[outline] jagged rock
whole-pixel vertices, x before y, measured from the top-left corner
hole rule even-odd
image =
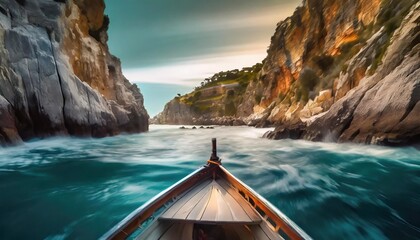
[[[270,138],[302,138],[315,141],[331,141],[397,145],[398,144],[410,144],[420,142],[420,59],[420,48],[418,27],[420,16],[420,4],[416,2],[393,35],[388,47],[386,41],[387,33],[383,28],[373,35],[349,62],[346,72],[341,74],[334,87],[334,102],[330,107],[318,99],[310,100],[299,113],[302,120],[308,125],[295,125],[283,120],[280,125],[272,132],[265,135]],[[387,47],[381,65],[375,70],[371,69],[374,61],[378,61],[378,51],[383,47]],[[293,116],[295,110],[284,113]],[[371,12],[372,17],[378,13]]]
[[[199,117],[198,115],[194,113],[192,109],[189,106],[175,98],[165,105],[164,110],[164,111],[157,116],[155,118],[154,122],[158,124],[182,124],[189,125],[196,124],[193,120],[193,118]],[[207,124],[202,123],[205,125]]]
[[[235,126],[242,126],[247,124],[241,119],[236,119],[234,120],[233,121],[232,125]]]
[[[369,39],[367,40],[366,44],[350,61],[346,71],[341,73],[338,79],[335,84],[335,97],[337,100],[341,98],[347,94],[351,89],[359,85],[361,79],[366,76],[368,68],[370,67],[376,56],[378,50],[378,46],[382,45],[386,40],[384,31],[383,27]]]
[[[296,82],[304,68],[317,68],[315,59],[324,56],[333,58],[341,54],[341,47],[360,38],[358,31],[373,23],[380,9],[380,1],[365,1],[361,0],[353,1],[309,1],[305,0],[292,16],[279,23],[271,42],[258,82],[248,85],[247,94],[240,106],[251,106],[255,108],[255,104],[266,108],[274,101],[279,108],[273,108],[274,112],[270,118],[274,122],[294,121],[298,120],[299,116],[285,116],[283,108],[288,105],[294,108],[299,100],[296,97],[299,86]],[[264,99],[257,103],[253,103],[256,95],[262,95]],[[325,71],[334,71],[328,66],[324,65]],[[296,112],[292,108],[289,112]]]
[[[53,133],[61,134],[65,133],[63,110],[63,98],[51,43],[48,35],[46,29],[29,25],[24,25],[6,31],[5,38],[5,47],[8,51],[8,56],[12,70],[19,75],[20,75],[23,83],[22,87],[27,101],[23,103],[27,109],[30,116],[31,125],[34,126],[34,134],[37,136],[47,136]]]
[[[89,29],[93,30],[97,30],[101,28],[103,23],[105,6],[104,1],[100,0],[74,0],[75,4],[81,9],[83,9],[84,12],[88,22]]]
[[[305,125],[301,123],[300,124],[290,125],[281,125],[277,127],[276,127],[274,131],[269,131],[264,134],[263,137],[271,139],[292,139],[296,140],[297,139],[301,139],[302,137],[305,133],[306,125]]]
[[[306,122],[311,121],[312,117],[321,113],[327,110],[331,107],[333,101],[332,100],[332,91],[330,90],[325,90],[320,92],[318,96],[313,100],[309,100],[307,103],[299,113],[299,117],[301,121],[305,123]]]
[[[143,104],[143,98],[137,86],[133,85],[122,75],[120,61],[109,53],[106,43],[106,31],[107,27],[103,11],[105,6],[103,0],[87,1],[82,0],[60,1],[24,1],[21,5],[13,0],[0,0],[0,96],[2,100],[1,110],[5,120],[0,123],[0,135],[3,142],[12,143],[21,139],[25,140],[34,137],[42,137],[71,134],[71,135],[101,137],[113,135],[123,132],[142,132],[148,130],[148,116]],[[95,34],[99,34],[101,38],[97,39]]]
[[[6,99],[1,96],[0,97],[0,144],[2,145],[19,143],[21,140],[17,129],[15,123],[15,116],[12,108],[10,104]]]
[[[352,141],[362,143],[405,144],[419,142],[420,138],[420,51],[418,24],[420,17],[420,3],[417,3],[412,9],[392,38],[391,43],[384,58],[384,62],[373,76],[362,79],[361,85],[353,89],[345,96],[333,105],[327,113],[313,122],[309,127],[305,138],[312,140]]]
[[[62,89],[65,102],[63,111],[66,121],[66,125],[67,129],[71,135],[102,137],[117,134],[117,121],[108,103],[101,95],[68,71],[65,64],[58,63],[57,67],[62,81]]]
[[[152,122],[158,124],[173,124],[180,125],[184,124],[193,125],[216,125],[235,126],[246,125],[246,123],[240,118],[229,116],[215,117],[206,115],[202,115],[196,112],[188,105],[182,102],[175,98],[165,105],[164,110],[159,114],[153,118]]]

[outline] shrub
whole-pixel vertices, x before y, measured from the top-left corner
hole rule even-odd
[[[296,96],[295,94],[296,101],[300,101],[302,96],[302,90],[299,86],[296,90]]]
[[[262,98],[262,94],[258,93],[260,94],[256,94],[255,96],[255,100],[258,105],[260,103]]]
[[[226,103],[225,106],[225,115],[230,116],[232,116],[236,114],[236,109],[235,105],[233,101],[230,101]]]
[[[194,95],[193,97],[196,102],[199,98],[200,98],[202,93],[200,92],[202,91],[197,91]]]
[[[301,92],[301,96],[299,100],[300,101],[304,103],[308,102],[309,98],[309,91],[305,89],[302,89]]]
[[[278,95],[278,98],[281,102],[285,97],[286,95],[284,93],[280,92]]]
[[[341,54],[344,55],[350,52],[354,46],[358,43],[360,42],[357,40],[353,41],[352,41],[344,43],[339,47]]]
[[[319,77],[317,75],[315,71],[309,68],[306,68],[302,70],[299,77],[299,81],[303,90],[309,91],[313,90],[316,85],[317,85],[319,81]]]
[[[389,36],[392,35],[393,32],[398,28],[399,24],[399,22],[397,18],[392,18],[392,19],[388,21],[385,25],[385,31]]]
[[[227,97],[230,98],[234,97],[235,91],[231,89],[227,91]]]
[[[334,62],[334,58],[332,56],[323,54],[324,55],[316,56],[313,59],[313,60],[318,67],[318,68],[324,72],[326,72],[331,66]]]

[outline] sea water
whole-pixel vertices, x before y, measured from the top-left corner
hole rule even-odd
[[[260,138],[267,129],[258,129],[246,127],[216,127],[212,129],[181,129],[177,126],[152,126],[149,133],[111,137],[100,139],[58,138],[32,141],[16,147],[0,148],[0,239],[97,239],[132,211],[163,190],[205,163],[211,152],[211,138],[216,137],[218,141],[218,152],[224,166],[237,177],[267,199],[315,239],[420,239],[420,151],[412,147],[396,148],[350,144],[317,143],[300,140],[271,140]]]

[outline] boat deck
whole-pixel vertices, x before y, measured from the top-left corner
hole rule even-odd
[[[256,212],[240,195],[227,185],[226,181],[220,179],[218,180],[207,180],[194,188],[181,198],[167,210],[163,214],[160,219],[180,220],[207,223],[232,223],[253,224],[257,224],[261,222],[261,217]]]
[[[225,179],[207,179],[190,190],[176,201],[162,213],[162,215],[143,233],[136,239],[148,239],[152,240],[161,239],[229,239],[262,239],[266,240],[277,239],[281,239],[278,234],[274,234],[272,230],[250,204],[234,189],[229,184]]]
[[[246,240],[250,239],[267,240],[287,239],[296,240],[310,240],[311,238],[278,209],[249,187],[238,179],[222,166],[220,158],[217,156],[216,139],[212,138],[212,153],[206,165],[199,168],[157,195],[131,213],[106,233],[101,239],[108,240],[133,239],[160,240],[171,240],[175,239],[190,240]]]

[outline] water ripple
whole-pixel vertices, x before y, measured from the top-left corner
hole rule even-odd
[[[267,129],[259,129],[243,127],[217,127],[213,129],[179,130],[177,126],[151,126],[151,132],[137,135],[124,135],[101,139],[56,138],[44,140],[35,140],[20,146],[0,149],[0,239],[61,239],[72,238],[95,239],[133,210],[170,185],[205,163],[210,154],[210,138],[218,137],[220,155],[226,168],[265,197],[316,239],[417,239],[420,233],[420,154],[416,148],[393,148],[350,144],[318,143],[288,140],[273,141],[260,138]]]

